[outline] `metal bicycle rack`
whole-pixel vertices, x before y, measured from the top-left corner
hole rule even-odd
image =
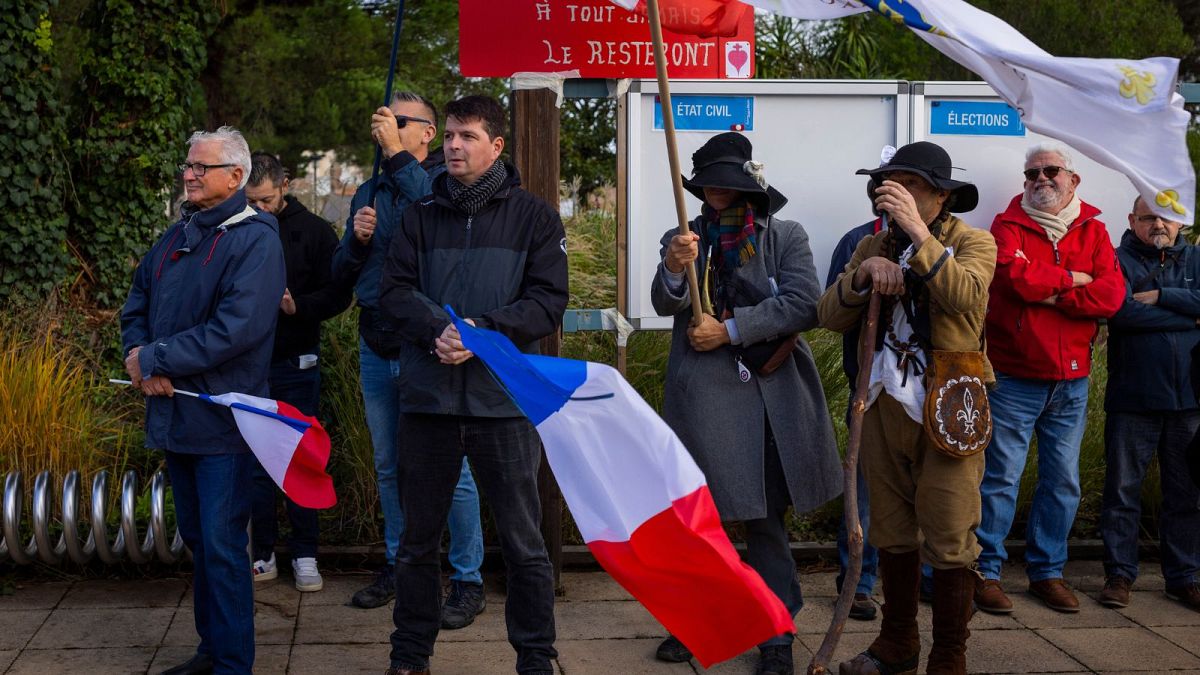
[[[168,539],[165,512],[166,475],[160,470],[152,476],[150,488],[150,522],[139,544],[136,510],[138,496],[136,471],[126,471],[121,482],[119,528],[111,539],[108,526],[109,502],[108,491],[109,473],[102,470],[92,481],[89,525],[85,540],[80,537],[79,495],[81,475],[74,469],[63,480],[61,495],[61,517],[62,533],[54,543],[51,535],[53,488],[49,471],[40,472],[34,480],[30,522],[34,533],[25,544],[21,532],[24,495],[21,471],[8,473],[4,483],[2,520],[0,524],[0,563],[10,560],[18,565],[28,565],[38,561],[48,565],[61,565],[66,559],[83,566],[97,556],[104,564],[117,564],[126,559],[135,564],[150,564],[156,559],[162,563],[173,564],[190,555],[177,529],[172,538]]]

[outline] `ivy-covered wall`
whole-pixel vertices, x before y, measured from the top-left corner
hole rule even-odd
[[[65,119],[57,99],[58,74],[55,68],[48,0],[0,0],[0,305],[16,302],[33,302],[45,297],[67,278],[70,269],[66,242],[67,218],[62,209],[65,181],[64,140]]]

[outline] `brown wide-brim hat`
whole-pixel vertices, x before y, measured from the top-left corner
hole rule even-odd
[[[736,190],[745,194],[747,198],[759,208],[764,208],[768,214],[773,214],[780,210],[788,201],[785,196],[765,182],[761,175],[761,166],[757,171],[752,162],[752,144],[744,135],[734,132],[727,132],[711,137],[692,157],[693,165],[692,178],[682,177],[683,186],[700,200],[705,201],[703,187],[712,187]]]
[[[972,211],[978,204],[978,191],[975,185],[968,182],[955,180],[950,177],[953,167],[948,152],[939,145],[924,140],[900,147],[888,163],[873,169],[859,169],[856,175],[869,175],[878,182],[880,174],[901,171],[917,174],[937,188],[950,191],[955,196],[949,211],[961,213]]]

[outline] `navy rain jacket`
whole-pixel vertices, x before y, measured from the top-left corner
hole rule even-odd
[[[142,377],[167,376],[177,389],[214,394],[233,392],[269,397],[267,381],[277,317],[286,282],[284,258],[274,216],[252,210],[239,222],[221,225],[248,208],[245,192],[240,190],[223,202],[205,211],[185,205],[182,218],[171,226],[140,261],[121,317],[123,354],[140,345],[139,361]],[[222,454],[248,451],[229,409],[179,394],[172,397],[146,397],[146,447],[191,454]]]
[[[1200,313],[1200,251],[1185,241],[1185,234],[1181,232],[1175,245],[1161,251],[1140,241],[1132,231],[1126,231],[1116,252],[1125,279],[1126,297],[1121,309],[1108,320],[1108,381],[1104,409],[1109,412],[1157,412],[1191,410],[1198,407],[1191,380],[1191,352],[1200,341],[1200,330],[1195,323]],[[1160,298],[1155,306],[1132,300],[1133,292],[1160,289]]]

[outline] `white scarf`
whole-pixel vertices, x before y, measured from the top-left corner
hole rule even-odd
[[[1058,214],[1053,214],[1039,210],[1030,203],[1028,195],[1022,196],[1021,207],[1029,217],[1041,226],[1052,243],[1056,243],[1064,237],[1069,227],[1079,216],[1081,209],[1081,202],[1077,195],[1073,195],[1072,199]]]

